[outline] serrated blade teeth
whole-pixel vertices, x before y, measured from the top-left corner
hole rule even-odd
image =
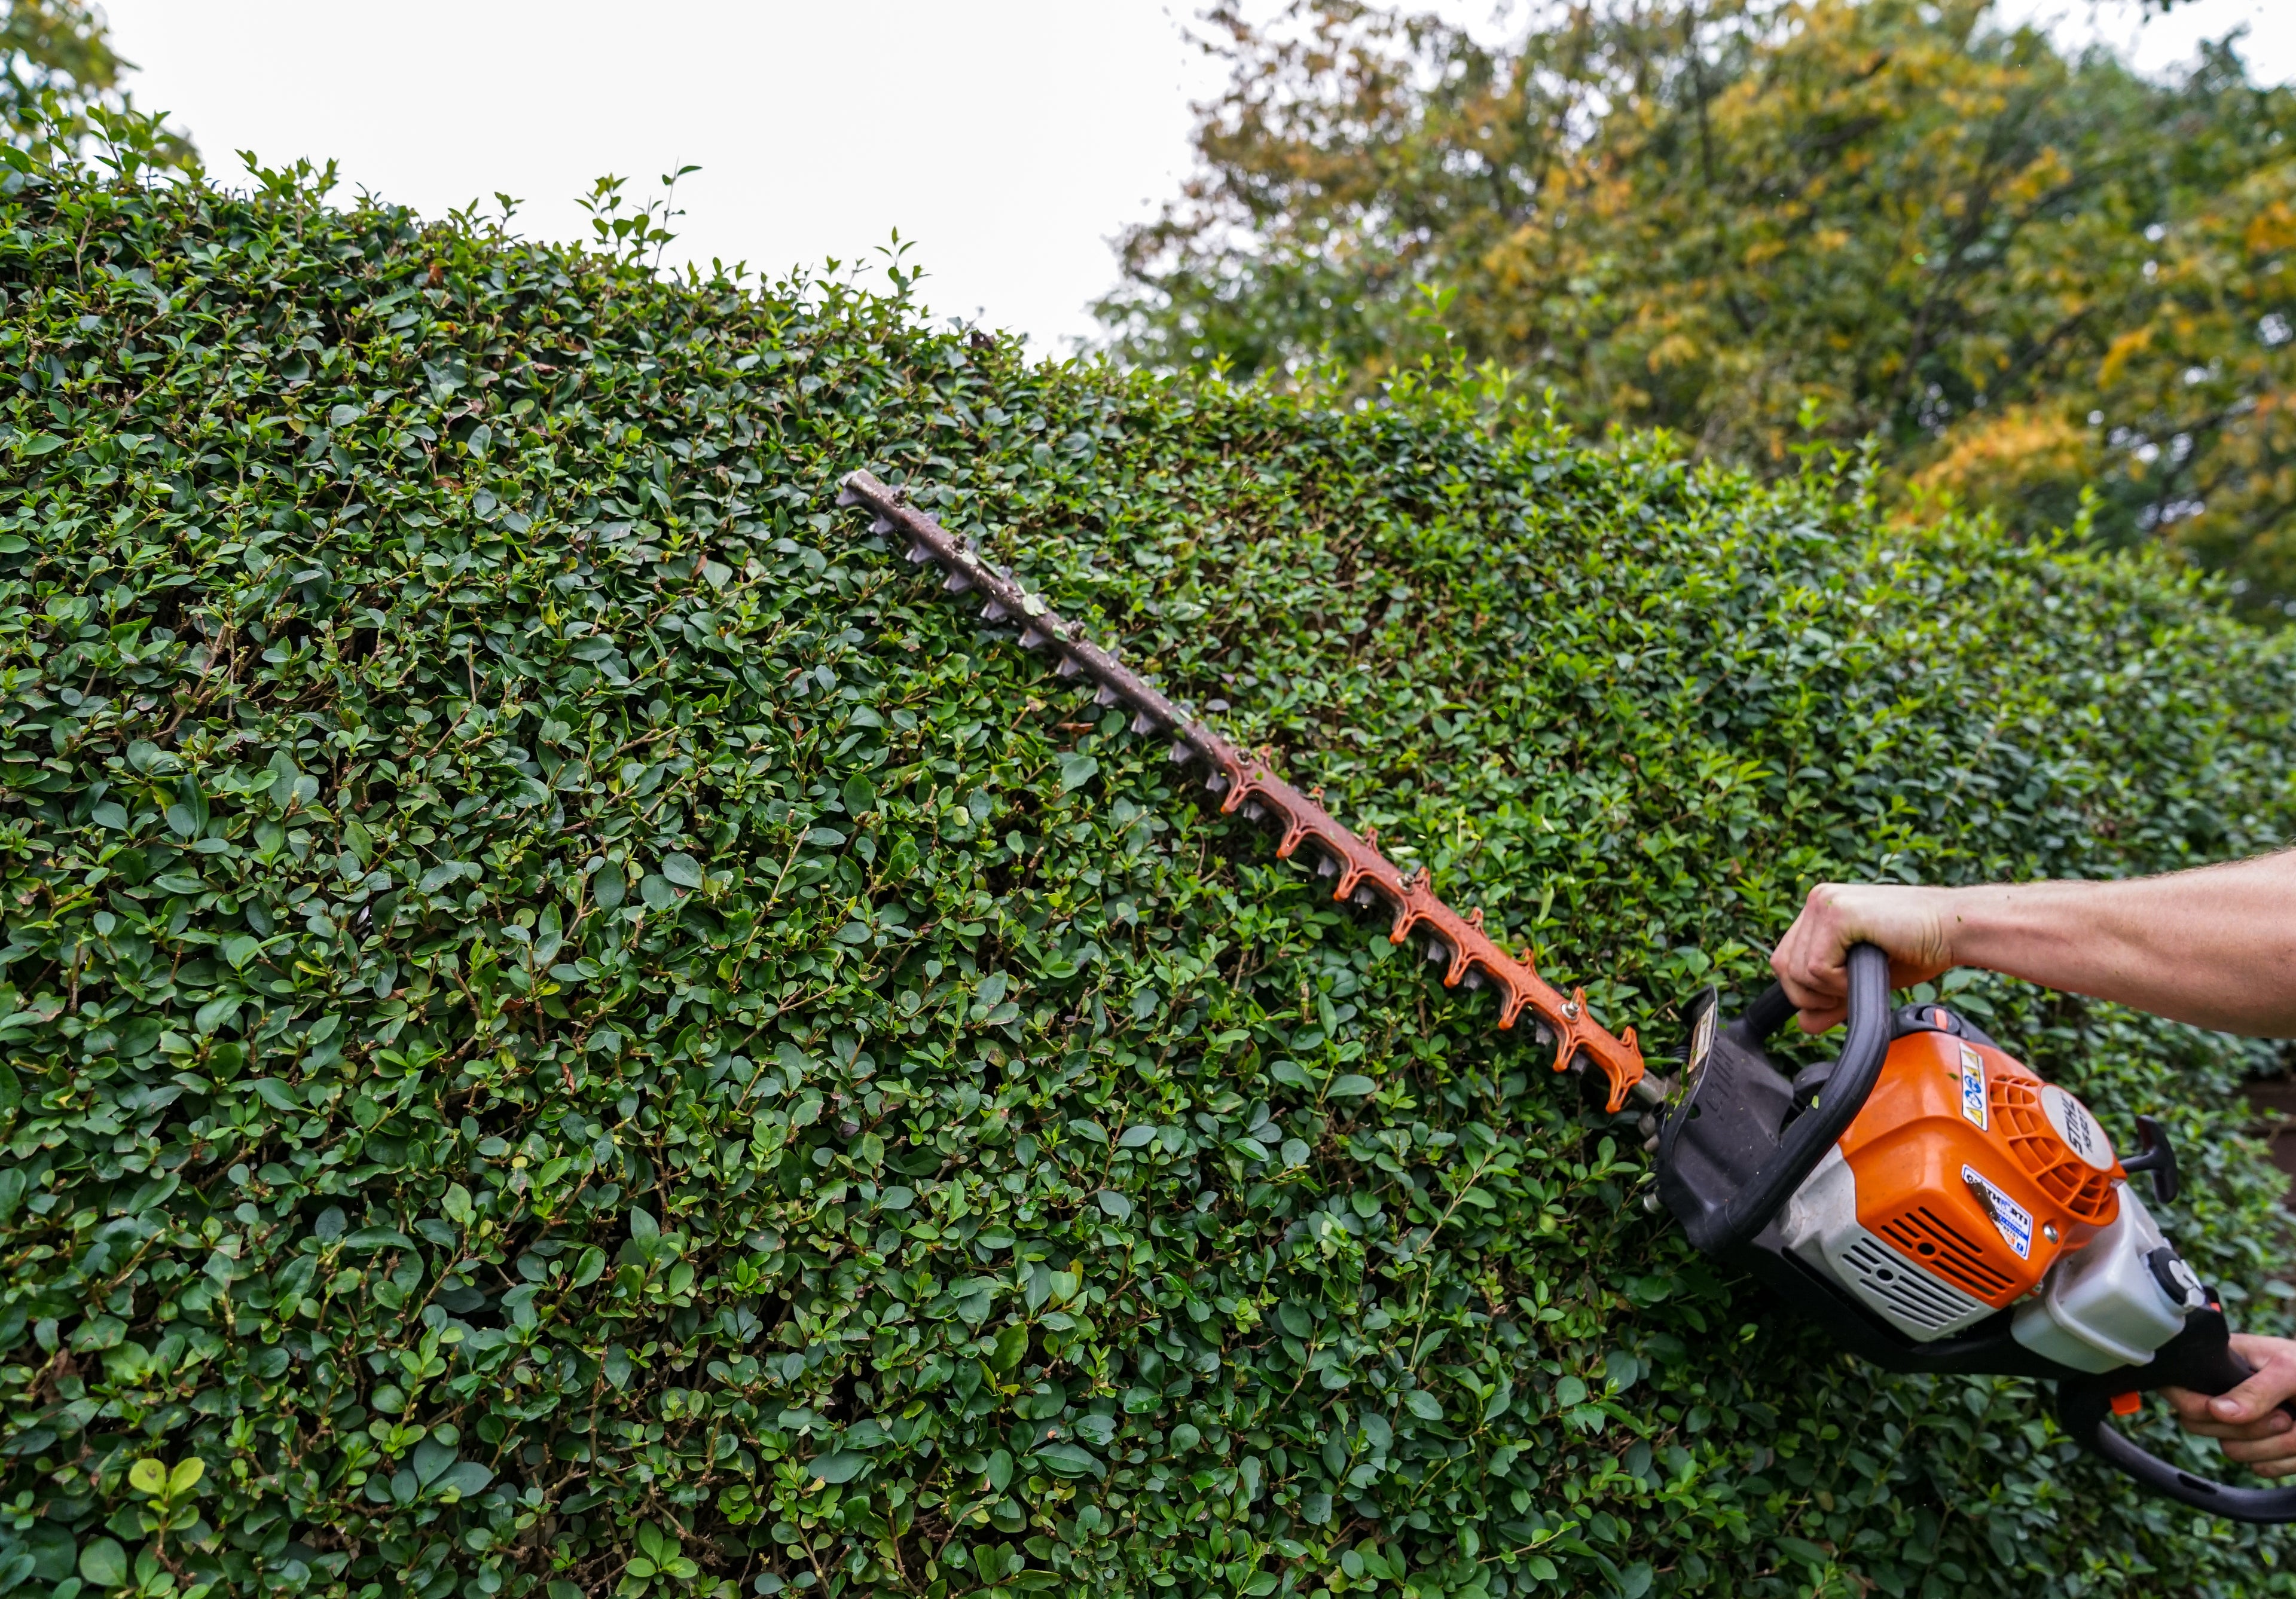
[[[1167,739],[1169,760],[1211,797],[1208,809],[1241,817],[1274,839],[1278,859],[1293,860],[1308,845],[1316,877],[1332,882],[1330,904],[1346,900],[1400,953],[1416,941],[1447,984],[1496,992],[1496,1026],[1518,1041],[1527,1034],[1552,1052],[1556,1070],[1599,1068],[1610,1080],[1611,1099],[1622,1105],[1630,1091],[1648,1101],[1662,1097],[1664,1080],[1648,1077],[1633,1028],[1613,1037],[1587,1011],[1583,989],[1563,1002],[1538,977],[1528,947],[1519,956],[1497,946],[1482,910],[1460,914],[1437,898],[1429,872],[1416,865],[1406,871],[1380,853],[1377,829],[1365,824],[1357,837],[1326,811],[1321,787],[1297,794],[1276,775],[1273,755],[1237,748],[1195,718],[1195,709],[1167,699],[1094,641],[1089,630],[1056,614],[1007,567],[986,560],[977,541],[947,528],[864,471],[839,485],[838,504],[869,506],[873,550],[899,552],[912,564],[935,563],[938,586],[956,595],[982,589],[980,601],[969,601],[984,624],[1006,624],[1023,649],[1049,653],[1057,676],[1086,691],[1095,707],[1112,708],[1134,733]],[[1212,714],[1229,711],[1227,701],[1215,697],[1203,704]],[[1647,1135],[1654,1123],[1646,1116],[1638,1128]]]

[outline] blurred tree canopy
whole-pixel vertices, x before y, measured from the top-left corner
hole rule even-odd
[[[131,97],[118,86],[120,76],[135,68],[112,50],[101,9],[80,0],[0,0],[0,119],[4,119],[6,142],[20,149],[37,144],[77,147],[92,135],[103,140],[119,129],[119,115],[132,105]],[[153,153],[172,166],[188,166],[197,160],[191,144],[178,135],[165,134]]]
[[[1124,282],[1098,308],[1126,357],[1157,366],[1213,365],[1368,390],[1447,349],[1508,374],[1591,433],[1615,425],[1672,430],[1702,454],[1784,469],[1801,439],[1878,438],[1894,493],[1906,514],[1926,515],[1949,496],[2030,531],[2079,522],[2112,543],[2161,537],[2229,572],[2247,604],[2296,611],[2296,311],[2287,265],[2296,236],[2296,94],[2251,83],[2233,38],[2206,48],[2194,68],[2154,81],[2101,49],[2069,57],[2039,31],[2005,24],[1985,0],[1588,0],[1550,7],[1503,48],[1440,21],[1346,0],[1300,0],[1269,24],[1226,4],[1207,18],[1232,73],[1224,94],[1199,109],[1200,172],[1160,217],[1120,240]]]

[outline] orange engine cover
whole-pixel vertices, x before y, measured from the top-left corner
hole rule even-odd
[[[1858,1223],[1927,1273],[2000,1308],[2033,1289],[2061,1250],[2079,1246],[2118,1217],[2116,1183],[2126,1176],[2103,1132],[2079,1101],[1999,1050],[1941,1032],[1910,1032],[1891,1044],[1880,1079],[1838,1146],[1854,1176]]]

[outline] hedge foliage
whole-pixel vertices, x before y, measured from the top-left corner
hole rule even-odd
[[[1842,1358],[1647,1216],[1639,1138],[1488,1030],[1488,1012],[1327,906],[1308,878],[1176,789],[1163,759],[945,601],[832,502],[841,472],[871,465],[1292,768],[1646,1032],[1709,974],[1742,994],[1814,875],[2130,873],[2272,845],[2296,809],[2296,656],[2161,569],[2006,544],[1980,527],[1889,530],[1837,461],[1770,491],[1639,445],[1594,453],[1535,424],[1488,430],[1443,386],[1348,415],[1252,391],[1045,365],[834,281],[657,280],[629,252],[581,253],[368,203],[342,210],[293,171],[242,195],[18,176],[0,202],[7,475],[0,489],[1,1137],[2,1594],[676,1595],[701,1593],[1620,1595],[2292,1593],[2284,1540],[2144,1500],[2055,1435],[2031,1383],[1889,1379]],[[2274,1190],[2229,1095],[2256,1049],[1985,979],[1956,996],[2120,1126],[2139,1108],[2168,1114],[2196,1177],[2171,1221],[2260,1325],[2273,1322]]]

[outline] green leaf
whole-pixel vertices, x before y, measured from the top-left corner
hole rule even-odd
[[[136,1491],[146,1496],[156,1496],[168,1491],[169,1478],[167,1467],[158,1460],[147,1457],[133,1462],[128,1472],[129,1484]]]
[[[1093,756],[1070,752],[1060,756],[1060,787],[1062,792],[1072,791],[1092,779],[1099,772],[1099,764]]]
[[[1780,1537],[1775,1541],[1777,1547],[1787,1558],[1820,1570],[1831,1569],[1834,1558],[1823,1548],[1804,1539],[1790,1537]]]
[[[413,1250],[414,1246],[412,1240],[395,1229],[386,1226],[365,1226],[350,1232],[340,1242],[345,1250],[361,1250],[381,1249]]]
[[[107,1590],[125,1587],[130,1578],[127,1553],[119,1542],[108,1537],[97,1537],[80,1550],[77,1564],[80,1576],[95,1587]]]
[[[1024,1325],[1015,1324],[1004,1327],[996,1335],[993,1353],[988,1357],[990,1368],[1000,1374],[1007,1374],[1016,1368],[1028,1353],[1030,1339],[1029,1330]]]
[[[1101,1477],[1105,1475],[1105,1468],[1098,1459],[1078,1446],[1064,1443],[1050,1443],[1038,1447],[1032,1457],[1057,1475],[1072,1478],[1084,1476]]]
[[[666,856],[661,862],[661,873],[669,882],[689,890],[701,888],[704,875],[700,864],[690,855],[679,852]]]
[[[840,1450],[819,1456],[813,1460],[808,1469],[814,1478],[826,1484],[842,1484],[853,1480],[868,1467],[867,1456],[858,1453]]]

